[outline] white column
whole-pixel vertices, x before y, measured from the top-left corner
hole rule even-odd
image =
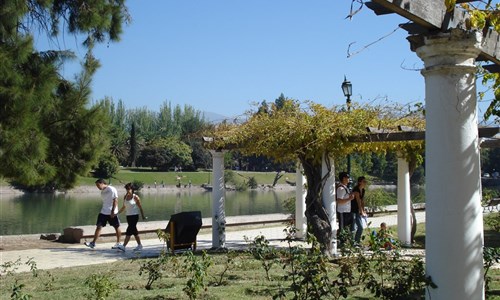
[[[213,159],[213,170],[212,172],[213,176],[212,180],[213,184],[212,191],[212,248],[221,248],[225,246],[225,227],[226,223],[225,216],[225,197],[224,174],[224,151],[210,151]]]
[[[336,207],[335,174],[335,170],[333,162],[334,160],[324,154],[322,161],[322,176],[328,176],[325,183],[323,190],[322,197],[322,201],[323,205],[326,210],[329,217],[329,221],[331,225],[332,231],[332,247],[333,255],[337,255],[337,232],[336,211]]]
[[[426,116],[426,273],[439,288],[429,290],[425,297],[434,300],[457,300],[484,299],[483,262],[482,250],[483,242],[483,224],[480,200],[480,162],[478,142],[477,109],[475,77],[475,59],[478,55],[481,37],[480,33],[468,33],[458,30],[453,30],[449,33],[436,35],[424,39],[426,44],[416,50],[417,54],[425,63],[425,69],[421,72],[425,78]]]
[[[409,165],[406,159],[398,156],[397,191],[397,202],[398,206],[397,213],[398,211],[397,220],[398,238],[403,246],[410,246],[412,241],[411,240],[411,213],[410,190],[410,182]]]
[[[307,190],[305,189],[304,184],[306,183],[306,179],[303,174],[303,170],[302,165],[298,162],[296,170],[296,190],[295,213],[295,226],[297,230],[296,234],[297,238],[306,238],[307,225],[305,213],[306,205],[305,203]]]

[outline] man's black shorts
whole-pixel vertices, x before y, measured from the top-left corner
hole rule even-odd
[[[108,223],[115,228],[116,228],[120,226],[120,222],[118,216],[116,215],[112,218],[111,219],[110,215],[105,215],[101,213],[99,213],[96,224],[96,226],[101,227],[105,227],[107,223]]]

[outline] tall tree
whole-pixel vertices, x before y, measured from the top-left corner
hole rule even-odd
[[[129,134],[127,130],[126,110],[123,101],[120,100],[116,105],[111,98],[106,97],[106,98],[102,100],[100,104],[107,113],[110,123],[110,127],[108,137],[110,145],[109,151],[114,155],[121,165],[128,165],[129,149],[128,142]]]
[[[123,22],[129,17],[123,0],[108,1],[104,0],[87,1],[53,0],[42,1],[34,0],[1,1],[0,6],[0,157],[2,164],[0,175],[22,186],[34,189],[70,188],[75,182],[77,175],[87,172],[91,164],[95,162],[104,140],[102,134],[106,129],[105,116],[101,116],[98,108],[89,108],[90,83],[92,76],[99,64],[92,54],[94,44],[108,40],[115,41],[119,39]],[[38,52],[33,45],[33,32],[46,33],[52,38],[58,36],[64,25],[64,32],[84,38],[83,42],[88,51],[82,66],[83,71],[73,83],[59,76],[58,69],[65,60],[74,56],[69,51],[57,50]]]
[[[129,165],[132,167],[136,167],[136,162],[138,154],[138,146],[136,132],[135,127],[135,123],[132,122],[130,132],[130,138],[129,145],[130,143],[129,160]]]

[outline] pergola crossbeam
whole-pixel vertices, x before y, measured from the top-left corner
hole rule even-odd
[[[409,29],[411,34],[425,33],[424,29],[431,31],[439,31],[446,32],[453,28],[457,28],[467,30],[466,24],[470,16],[465,10],[457,8],[448,13],[444,0],[372,0],[376,9],[374,12],[389,11],[394,12],[413,22],[415,25],[402,26]],[[481,52],[479,56],[488,60],[496,64],[500,64],[500,38],[498,33],[490,28],[484,35],[481,47]],[[411,47],[413,51],[421,45],[420,40],[412,37],[408,38],[411,43]],[[472,2],[465,0],[456,2],[459,3]],[[422,29],[418,28],[419,25]]]
[[[368,127],[367,129],[370,133],[363,135],[359,135],[346,138],[348,142],[356,143],[371,142],[399,142],[404,141],[425,140],[425,131],[417,131],[410,127],[406,126],[398,126],[399,132],[396,131],[390,132],[389,131],[372,127]],[[478,132],[479,138],[491,138],[500,133],[500,127],[479,127]]]
[[[480,141],[480,146],[482,149],[489,148],[500,148],[500,139],[494,138],[490,139],[484,139]]]
[[[345,139],[349,142],[354,143],[381,142],[397,142],[408,141],[425,140],[425,131],[415,130],[415,128],[407,126],[398,126],[398,131],[390,131],[387,129],[382,129],[374,127],[368,127],[366,128],[369,133],[365,134],[348,137]],[[500,133],[500,127],[482,127],[478,128],[478,138],[491,138]],[[214,137],[203,137],[203,141],[206,145],[214,142]],[[228,150],[237,149],[239,145],[233,144],[225,145],[224,150]],[[484,144],[486,140],[481,145],[486,145],[490,143]]]

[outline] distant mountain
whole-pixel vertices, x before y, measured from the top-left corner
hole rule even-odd
[[[229,118],[229,117],[219,114],[211,112],[208,112],[204,111],[202,113],[207,121],[211,123],[219,123],[225,120],[228,120]]]

